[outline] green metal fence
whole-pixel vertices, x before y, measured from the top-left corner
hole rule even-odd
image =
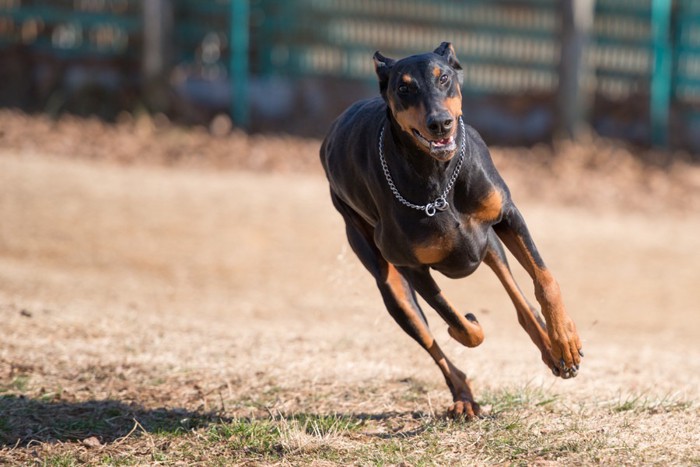
[[[138,56],[141,28],[140,2],[133,0],[106,0],[95,2],[87,0],[55,0],[51,1],[9,0],[0,0],[0,45],[25,44],[36,52],[49,53],[59,58],[84,57],[107,57]]]
[[[399,56],[429,50],[444,40],[452,41],[465,68],[464,94],[471,95],[521,96],[525,94],[556,95],[561,44],[561,2],[557,0],[201,0],[163,0],[171,5],[174,19],[172,63],[194,62],[206,54],[207,41],[218,42],[216,62],[226,74],[232,91],[231,110],[236,122],[244,127],[249,120],[248,82],[251,77],[275,75],[293,78],[338,77],[366,82],[374,79],[371,56],[377,48],[387,55]],[[674,128],[682,128],[686,135],[700,129],[700,0],[598,0],[586,59],[596,97],[609,102],[643,102],[641,128],[659,144],[666,144]],[[138,69],[144,34],[141,5],[147,0],[0,0],[0,52],[11,44],[21,44],[32,53],[50,55],[58,59],[121,59]]]
[[[260,32],[261,43],[265,44],[258,58],[262,73],[278,72],[303,76],[315,75],[352,77],[373,80],[372,62],[368,59],[375,49],[397,56],[429,50],[447,38],[453,43],[465,68],[464,94],[520,96],[524,93],[555,96],[557,90],[561,44],[561,2],[553,0],[508,1],[470,0],[455,1],[381,0],[275,0],[261,2],[267,13],[267,20]],[[671,0],[598,0],[595,5],[595,17],[586,59],[594,79],[595,94],[604,99],[618,101],[641,99],[647,103],[647,131],[659,145],[666,145],[672,90],[675,103],[683,103],[696,90],[700,71],[691,67],[696,51],[689,43],[697,39],[699,2],[688,0],[676,3],[677,14],[671,22]],[[673,51],[683,54],[672,72]],[[678,32],[673,38],[669,32],[672,28]]]
[[[314,75],[350,77],[360,79],[374,79],[373,65],[370,58],[375,50],[398,57],[433,49],[448,38],[454,45],[465,68],[465,91],[485,93],[491,92],[509,93],[527,90],[552,90],[556,85],[556,71],[558,60],[558,28],[556,0],[540,0],[524,2],[496,2],[488,0],[453,1],[386,0],[382,1],[352,0],[325,1],[321,0],[263,1],[267,20],[260,32],[263,45],[259,57],[262,73],[281,72],[303,76]]]
[[[700,135],[700,3],[696,0],[681,0],[678,4],[674,17],[672,71],[672,105],[675,111],[670,124],[675,125],[674,119],[692,135]],[[700,152],[700,148],[695,148],[685,143],[694,150]]]

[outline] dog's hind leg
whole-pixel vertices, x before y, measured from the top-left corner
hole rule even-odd
[[[428,352],[442,372],[453,397],[453,403],[449,410],[449,415],[472,418],[478,415],[480,410],[478,405],[474,400],[472,392],[464,373],[452,364],[442,351],[429,330],[427,320],[416,299],[415,292],[402,273],[384,259],[372,239],[372,228],[341,201],[333,196],[334,203],[346,221],[346,231],[350,245],[362,263],[375,278],[386,307],[392,317],[402,329]]]
[[[546,328],[546,324],[538,310],[530,304],[513,278],[504,249],[495,233],[492,229],[489,233],[489,241],[484,262],[492,269],[507,292],[515,307],[520,325],[521,325],[541,352],[542,359],[548,367],[554,371],[559,371],[557,366],[551,355],[551,346]]]

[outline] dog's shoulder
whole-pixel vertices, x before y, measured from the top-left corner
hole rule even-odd
[[[471,156],[476,158],[481,161],[492,162],[492,159],[487,145],[476,129],[465,123],[464,125],[466,132],[466,137],[469,141]]]
[[[504,202],[510,202],[511,195],[510,190],[506,182],[502,177],[494,162],[489,149],[486,143],[476,129],[470,126],[465,124],[466,136],[469,141],[469,151],[470,167],[467,171],[469,180],[468,185],[473,186],[476,191],[482,191],[489,192],[494,188],[498,188]]]
[[[387,106],[382,98],[378,97],[359,101],[350,106],[335,120],[322,143],[320,150],[321,161],[327,173],[339,171],[345,172],[366,169],[375,154],[378,143],[379,131],[386,117]]]
[[[362,145],[366,145],[371,134],[377,131],[386,114],[387,105],[381,97],[376,97],[368,99],[361,100],[353,104],[344,111],[332,124],[323,143],[323,151],[333,150],[335,146],[347,148],[347,144],[351,143]]]
[[[380,129],[386,119],[387,105],[381,97],[355,102],[334,121],[320,148],[320,156],[323,167],[334,194],[367,219],[376,217],[372,193],[377,185],[381,170],[378,157],[378,140]]]

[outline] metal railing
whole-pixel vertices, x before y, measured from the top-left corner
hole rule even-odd
[[[204,0],[0,0],[0,49],[18,43],[31,53],[50,55],[57,59],[123,60],[138,72],[142,66],[144,39],[150,29],[144,22],[143,5],[151,1],[159,1],[170,9],[173,21],[170,41],[166,41],[169,64],[194,63],[217,67],[226,77],[230,91],[231,112],[235,123],[245,127],[249,120],[248,88],[251,77],[273,75],[295,78],[340,76],[361,81],[374,80],[371,55],[377,48],[389,55],[399,56],[429,50],[444,40],[452,41],[465,68],[464,94],[469,95],[555,95],[560,84],[560,56],[562,48],[562,3],[556,0]],[[656,144],[667,145],[670,121],[694,130],[700,123],[700,0],[597,0],[584,58],[590,79],[580,80],[585,90],[610,101],[646,100],[648,132]]]

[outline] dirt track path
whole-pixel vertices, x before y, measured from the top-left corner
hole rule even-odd
[[[261,386],[268,377],[301,387],[329,379],[342,386],[369,380],[384,381],[409,377],[431,382],[438,407],[448,402],[440,377],[429,358],[391,322],[370,279],[347,248],[339,216],[332,211],[323,178],[313,175],[277,175],[132,167],[6,154],[0,155],[0,376],[7,377],[19,367],[33,374],[33,385],[62,385],[68,398],[111,397],[133,398],[144,404],[183,405],[192,389],[148,390],[149,382],[172,375],[192,375],[204,387],[208,378],[256,379]],[[631,393],[660,397],[671,394],[693,399],[700,395],[700,236],[700,216],[679,217],[590,211],[523,202],[519,203],[544,257],[560,280],[566,301],[583,337],[586,357],[579,379],[564,382],[553,379],[518,324],[511,306],[493,275],[483,269],[467,280],[441,281],[453,303],[477,314],[487,333],[484,345],[471,351],[449,340],[445,326],[432,311],[428,316],[438,341],[474,379],[477,391],[502,384],[544,385],[578,400],[605,400]],[[72,379],[85,368],[103,368],[107,371],[154,368],[152,377],[139,379],[141,387],[78,386]],[[371,410],[352,397],[336,404],[355,405],[353,410]],[[520,286],[531,291],[530,283],[520,274]]]

